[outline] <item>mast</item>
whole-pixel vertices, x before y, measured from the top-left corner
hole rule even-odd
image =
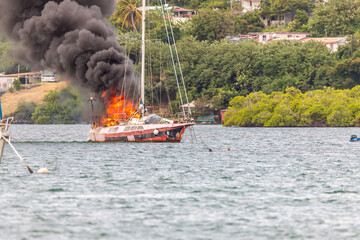
[[[146,51],[145,44],[145,24],[146,6],[146,0],[142,0],[142,48],[141,53],[142,57],[141,74],[141,100],[140,104],[141,112],[141,116],[144,116],[145,110],[145,49]]]

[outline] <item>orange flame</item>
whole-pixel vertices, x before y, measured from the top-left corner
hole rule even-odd
[[[119,96],[115,95],[108,100],[106,102],[107,110],[106,108],[107,116],[103,117],[102,122],[102,124],[106,127],[114,126],[120,123],[121,122],[128,121],[130,117],[136,118],[140,118],[140,114],[135,114],[137,109],[134,105],[131,100],[127,100],[124,96]],[[102,95],[102,99],[103,97],[105,100],[105,96],[106,92],[105,91]]]

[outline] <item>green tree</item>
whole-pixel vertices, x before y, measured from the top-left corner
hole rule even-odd
[[[16,91],[19,91],[21,88],[21,83],[18,77],[15,81],[14,79],[13,86]]]
[[[32,116],[35,111],[35,109],[37,105],[33,102],[24,102],[20,104],[19,105],[13,115],[15,119],[16,122],[20,123],[24,123],[28,124],[30,123],[34,123],[33,119],[32,121]]]
[[[338,127],[353,126],[360,126],[360,104],[357,99],[360,95],[360,85],[350,90],[336,90],[332,88],[325,88],[321,90],[310,91],[303,94],[298,89],[292,88],[287,88],[284,93],[280,92],[275,92],[269,95],[259,92],[249,94],[245,97],[239,96],[230,101],[230,106],[228,112],[225,116],[225,125],[252,126],[278,127],[291,126],[334,126]]]
[[[249,32],[258,32],[262,31],[265,27],[264,23],[260,20],[260,15],[254,12],[248,12],[241,16],[237,16],[234,21],[234,33],[246,34]]]
[[[137,33],[137,29],[136,25],[141,21],[142,17],[142,13],[137,9],[139,6],[141,2],[141,0],[119,0],[117,4],[117,8],[114,14],[110,19],[111,22],[115,25],[120,24],[121,29],[125,28],[129,30],[132,29]]]
[[[355,87],[355,86],[360,84],[360,58],[356,58],[358,59],[347,59],[343,61],[336,63],[335,67],[330,69],[328,72],[330,76],[332,85],[333,86],[340,89],[343,89]]]
[[[289,25],[290,30],[296,32],[307,32],[308,30],[307,24],[309,19],[308,15],[303,11],[297,9],[296,14],[294,18],[294,21],[290,22]]]
[[[264,0],[260,5],[260,15],[267,18],[271,18],[271,17],[287,13],[291,13],[294,15],[297,10],[306,11],[304,12],[310,13],[314,7],[314,1],[312,0]]]
[[[74,123],[78,120],[82,108],[80,102],[80,95],[76,91],[72,89],[67,88],[58,92],[52,91],[44,97],[45,103],[36,107],[34,112],[32,115],[32,120],[37,124],[70,124]]]
[[[354,32],[359,28],[360,20],[359,16],[360,10],[360,0],[330,0],[326,5],[319,3],[315,8],[313,17],[310,23],[312,31],[311,31],[314,36],[335,36],[339,35],[350,34]]]
[[[190,32],[198,41],[204,41],[206,40],[210,42],[217,41],[225,38],[229,34],[231,33],[231,28],[233,25],[232,19],[227,11],[219,10],[205,9],[200,10],[198,15],[194,16],[192,19],[192,24]]]

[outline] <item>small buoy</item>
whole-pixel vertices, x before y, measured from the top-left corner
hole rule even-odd
[[[227,147],[228,151],[230,151],[230,147]]]
[[[159,133],[160,132],[156,129],[155,131],[154,129],[154,135],[158,135]]]
[[[48,169],[44,167],[38,170],[39,175],[40,174],[49,174],[50,173]]]

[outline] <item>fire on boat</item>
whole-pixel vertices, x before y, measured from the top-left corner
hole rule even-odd
[[[190,122],[178,122],[164,118],[154,114],[150,115],[146,115],[146,110],[143,110],[144,106],[140,98],[139,104],[140,108],[136,108],[132,101],[127,99],[123,96],[115,96],[110,98],[107,101],[106,115],[101,117],[92,117],[92,126],[89,132],[89,140],[93,142],[179,142],[181,141],[186,129],[195,124]],[[105,92],[100,97],[105,98]],[[145,115],[140,113],[145,112]]]

